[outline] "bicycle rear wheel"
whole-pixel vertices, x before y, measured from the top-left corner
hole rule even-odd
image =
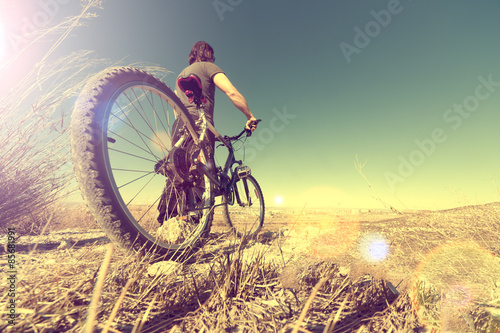
[[[239,236],[254,237],[261,229],[264,222],[265,208],[263,195],[259,185],[253,176],[250,175],[237,181],[232,190],[230,196],[232,196],[231,201],[224,195],[222,199],[222,215],[224,223],[235,231]]]
[[[71,126],[71,141],[74,169],[82,194],[99,225],[112,241],[127,249],[151,251],[169,258],[178,258],[199,246],[202,238],[209,232],[212,215],[213,197],[212,186],[207,177],[200,176],[197,186],[185,184],[181,188],[171,187],[167,199],[172,201],[178,214],[162,226],[157,220],[157,206],[166,187],[167,176],[155,172],[155,164],[166,158],[174,145],[172,127],[175,118],[181,117],[187,128],[186,135],[197,141],[192,119],[179,99],[164,83],[146,72],[133,68],[123,67],[108,69],[96,75],[84,87],[75,105]],[[203,162],[208,153],[202,149],[199,158]]]

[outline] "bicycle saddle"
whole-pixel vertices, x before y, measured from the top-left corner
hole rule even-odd
[[[188,74],[190,75],[179,77],[177,80],[177,84],[180,89],[184,92],[189,99],[189,103],[195,103],[198,107],[201,104],[206,104],[207,102],[206,98],[202,95],[202,86],[200,78],[195,74]]]

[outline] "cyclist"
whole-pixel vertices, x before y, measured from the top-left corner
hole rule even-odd
[[[205,99],[204,110],[205,116],[208,122],[214,124],[213,119],[215,87],[219,88],[247,118],[245,128],[253,132],[257,127],[256,119],[253,115],[244,97],[233,85],[221,69],[221,68],[214,64],[215,59],[213,48],[207,43],[203,41],[199,41],[194,44],[188,58],[189,66],[182,70],[178,77],[182,77],[194,74],[200,79],[202,87],[202,94]],[[176,200],[176,192],[180,190],[180,184],[173,182],[167,177],[166,185],[161,198],[158,208],[159,212],[158,221],[161,225],[167,219],[177,215],[175,204]],[[190,103],[189,99],[176,84],[175,94],[176,94],[192,116],[194,120],[198,119],[198,111],[193,103]],[[214,134],[207,130],[207,146],[208,160],[212,162],[214,147]],[[173,133],[172,142],[175,143],[181,135],[179,130],[183,125],[181,119],[175,119],[173,126]],[[193,149],[193,142],[187,142],[184,146],[188,152],[188,157]]]

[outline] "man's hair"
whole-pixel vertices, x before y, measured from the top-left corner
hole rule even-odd
[[[211,46],[207,43],[203,41],[197,41],[193,46],[191,51],[189,55],[189,63],[190,65],[198,61],[203,61],[214,62],[215,60],[214,55],[213,57],[214,52]]]

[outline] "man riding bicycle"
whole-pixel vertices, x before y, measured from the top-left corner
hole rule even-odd
[[[203,108],[206,119],[209,123],[214,124],[213,118],[215,91],[215,87],[219,88],[247,118],[245,128],[253,132],[257,127],[256,119],[253,115],[244,97],[233,85],[221,69],[215,63],[214,52],[211,46],[202,40],[194,44],[190,53],[188,59],[190,65],[180,72],[178,78],[194,75],[200,80],[202,91],[204,107]],[[159,214],[158,221],[161,225],[166,220],[177,215],[175,204],[175,194],[182,185],[168,177],[166,181],[166,185],[161,197],[158,207]],[[199,117],[197,106],[190,101],[189,97],[184,94],[179,86],[177,80],[175,92],[181,101],[195,120]],[[212,162],[214,151],[214,145],[215,139],[213,133],[207,131],[207,141],[208,160]],[[181,119],[179,118],[174,121],[173,130],[172,144],[178,141],[182,133],[180,130],[183,126]],[[184,144],[188,153],[192,151],[194,144],[191,140]]]

